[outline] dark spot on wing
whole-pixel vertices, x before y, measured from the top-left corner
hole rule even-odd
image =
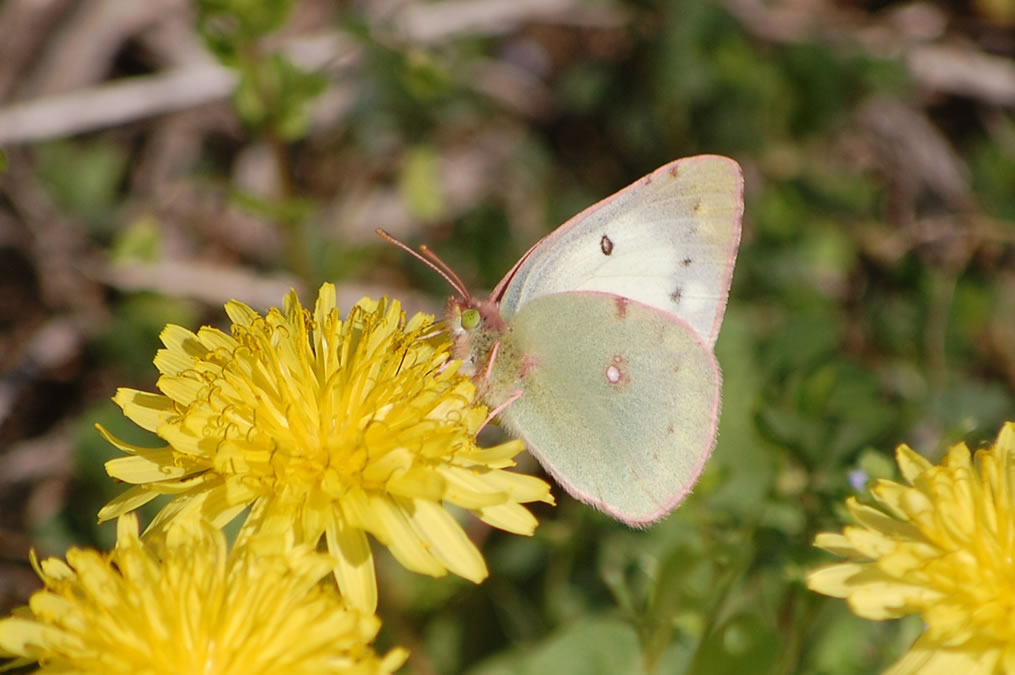
[[[600,243],[600,247],[603,254],[607,256],[611,255],[614,247],[612,240],[605,234],[603,234]]]
[[[700,199],[696,199],[694,204],[693,206],[693,210],[696,214],[701,212],[703,205],[702,201]]]
[[[682,296],[682,289],[678,286],[669,296],[672,301],[676,304],[679,304]]]
[[[675,433],[674,425],[670,424],[667,428],[667,434],[671,434]]]
[[[616,317],[618,320],[622,320],[626,318],[627,312],[627,306],[628,302],[626,298],[617,296],[615,299],[616,311]]]
[[[678,167],[675,163],[669,167],[669,174],[673,177],[677,177],[679,172]]]
[[[683,267],[687,267],[691,265],[693,261],[690,257],[685,257],[681,262],[681,263]]]

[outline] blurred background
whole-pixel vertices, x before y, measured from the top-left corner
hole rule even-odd
[[[531,540],[470,526],[492,569],[485,584],[414,576],[380,556],[382,645],[407,645],[411,673],[865,673],[878,671],[900,656],[922,628],[918,618],[877,624],[852,617],[843,603],[806,592],[802,572],[832,558],[810,547],[814,532],[841,527],[844,499],[878,477],[896,477],[892,450],[904,441],[936,460],[951,442],[984,443],[1015,413],[1015,1],[651,0],[374,0],[6,0],[0,8],[0,603],[5,614],[38,587],[27,552],[62,556],[69,545],[111,546],[114,524],[96,526],[97,508],[124,489],[107,478],[102,463],[118,454],[92,427],[99,421],[124,439],[147,442],[109,400],[118,385],[153,390],[158,333],[165,324],[229,326],[221,305],[235,297],[261,310],[278,305],[291,286],[310,304],[321,281],[335,281],[343,310],[363,295],[394,295],[411,310],[440,311],[449,290],[441,279],[373,234],[381,226],[411,244],[428,243],[477,291],[491,287],[535,240],[578,211],[671,159],[699,153],[728,154],[744,165],[747,195],[744,235],[717,354],[724,370],[724,410],[717,449],[696,492],[669,519],[645,531],[631,531],[556,491],[558,507],[537,509],[542,524]]]

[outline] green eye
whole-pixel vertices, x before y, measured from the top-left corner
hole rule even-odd
[[[466,330],[471,330],[480,324],[480,313],[475,309],[468,309],[461,314],[461,325]]]

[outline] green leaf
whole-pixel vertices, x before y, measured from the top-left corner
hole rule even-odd
[[[270,133],[285,141],[297,140],[305,135],[309,127],[311,102],[326,88],[327,79],[321,75],[304,71],[280,55],[272,55],[251,65],[246,63],[241,69],[239,82],[234,93],[234,104],[241,120],[251,129]]]
[[[425,222],[433,222],[441,219],[444,215],[446,208],[442,194],[437,155],[432,147],[427,145],[420,145],[409,149],[402,165],[399,183],[401,195],[412,215]]]
[[[700,647],[689,675],[724,675],[730,673],[774,673],[783,639],[761,615],[751,612],[742,612],[722,623],[709,635]]]
[[[95,140],[86,142],[70,141],[57,141],[36,147],[37,172],[40,179],[57,202],[73,216],[81,218],[100,232],[111,231],[115,225],[113,214],[127,166],[127,153],[124,147],[105,140]]]
[[[159,258],[162,241],[161,231],[158,222],[152,216],[143,216],[128,224],[126,228],[115,238],[110,248],[110,259],[115,260],[138,259],[148,261],[153,261]]]
[[[637,636],[633,628],[622,620],[606,617],[588,617],[568,627],[536,645],[528,645],[489,660],[468,671],[469,675],[543,675],[550,673],[557,675],[600,675],[635,674],[643,671]]]
[[[258,39],[282,27],[292,7],[292,0],[196,0],[197,20],[197,30],[211,51],[228,64],[234,65],[242,52]]]

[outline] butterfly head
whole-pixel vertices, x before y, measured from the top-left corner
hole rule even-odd
[[[488,360],[491,353],[503,334],[509,330],[501,316],[496,302],[465,297],[453,297],[448,301],[447,323],[453,342],[454,357],[462,361],[460,372],[473,377]]]

